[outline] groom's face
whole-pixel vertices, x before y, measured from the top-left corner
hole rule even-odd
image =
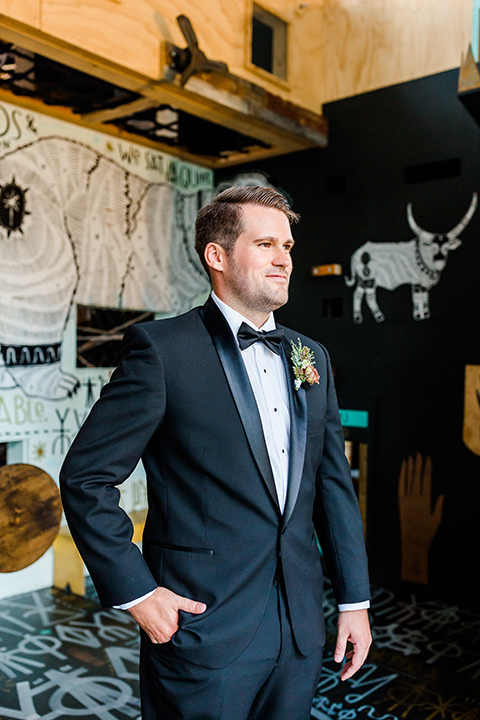
[[[231,294],[248,310],[267,313],[280,307],[287,302],[289,282],[292,269],[291,251],[294,243],[288,219],[282,211],[264,206],[247,204],[242,206],[244,230],[238,238],[233,249],[227,256],[224,269],[224,280]]]

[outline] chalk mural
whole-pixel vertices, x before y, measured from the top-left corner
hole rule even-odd
[[[22,462],[38,466],[56,479],[66,451],[111,373],[112,367],[77,366],[76,306],[143,311],[169,315],[185,312],[207,296],[210,283],[194,251],[194,225],[197,209],[210,200],[214,191],[212,171],[147,148],[6,103],[0,103],[0,443],[7,443],[7,463]],[[143,470],[140,465],[122,491],[122,503],[128,511],[146,507]],[[0,583],[0,598],[7,590],[8,582],[5,574]],[[52,579],[46,576],[41,587],[49,585]]]
[[[477,193],[473,193],[470,205],[466,213],[453,229],[446,233],[440,234],[426,230],[418,225],[413,215],[412,202],[407,205],[407,213],[408,221],[415,238],[404,242],[367,242],[355,250],[351,258],[351,274],[344,279],[349,287],[355,286],[353,294],[353,319],[355,323],[363,323],[362,304],[364,299],[376,322],[383,322],[385,317],[378,304],[376,293],[377,287],[392,291],[403,285],[409,285],[411,289],[413,310],[413,319],[418,321],[430,318],[429,291],[439,283],[442,272],[446,265],[448,254],[462,245],[460,235],[474,215],[477,205]]]
[[[148,150],[46,117],[4,105],[0,117],[6,124],[0,156],[0,334],[1,360],[0,389],[19,388],[25,396],[55,401],[73,395],[80,386],[80,378],[62,367],[61,359],[65,328],[73,303],[110,308],[144,309],[176,313],[189,309],[200,294],[208,290],[208,281],[193,249],[193,226],[197,209],[212,196],[212,172]]]
[[[7,443],[7,463],[20,462],[35,465],[56,479],[64,456],[111,373],[112,367],[77,366],[77,305],[121,311],[152,311],[156,317],[179,314],[204,301],[211,287],[194,249],[194,224],[198,210],[224,187],[214,187],[212,171],[136,144],[5,103],[0,103],[0,443]],[[127,511],[144,510],[147,504],[144,472],[140,463],[128,481],[122,485],[122,505]],[[260,173],[241,173],[224,185],[269,185],[266,177]],[[40,561],[36,572],[44,578],[31,589],[48,586],[51,581]],[[12,579],[4,575],[0,587],[0,597],[11,594]]]

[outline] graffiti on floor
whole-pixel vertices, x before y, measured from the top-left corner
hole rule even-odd
[[[95,602],[56,591],[44,590],[0,602],[0,718],[51,720],[73,716],[114,720],[140,718],[140,705],[137,680],[139,643],[136,625],[129,614],[102,608]]]
[[[340,668],[333,660],[333,646],[335,635],[337,611],[332,591],[329,586],[325,595],[325,608],[328,638],[323,671],[312,708],[311,720],[365,720],[370,717],[376,720],[430,720],[448,718],[459,720],[480,720],[480,614],[435,600],[421,600],[412,595],[404,599],[396,598],[392,592],[381,588],[373,588],[371,614],[373,642],[368,661],[354,677],[344,682],[340,682]]]
[[[137,628],[129,613],[101,608],[90,585],[86,598],[55,590],[42,590],[0,601],[0,720],[52,720],[77,716],[102,720],[140,720],[139,686],[137,677],[139,645]],[[374,644],[367,662],[355,676],[344,682],[340,680],[340,666],[332,661],[337,611],[331,587],[326,586],[325,603],[328,636],[323,673],[312,705],[311,720],[480,720],[480,614],[434,600],[420,600],[414,596],[399,600],[390,591],[374,588],[371,613]]]

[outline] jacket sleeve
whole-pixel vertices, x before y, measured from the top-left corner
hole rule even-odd
[[[370,589],[368,567],[361,514],[351,477],[350,467],[345,455],[344,435],[341,423],[330,360],[326,349],[320,346],[326,357],[327,373],[327,414],[325,428],[323,456],[317,472],[316,485],[316,499],[314,517],[316,531],[338,605],[368,601],[370,598]]]
[[[131,541],[133,529],[129,518],[119,506],[120,493],[117,486],[125,481],[134,470],[150,439],[163,420],[166,398],[163,368],[159,354],[148,333],[140,324],[130,328],[125,335],[123,347],[123,360],[113,374],[80,430],[68,452],[60,472],[60,488],[66,519],[72,535],[90,573],[102,605],[108,606],[126,603],[155,589],[156,583],[140,551]]]

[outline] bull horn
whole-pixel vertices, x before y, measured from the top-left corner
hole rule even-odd
[[[416,222],[413,216],[412,207],[412,202],[409,202],[407,206],[407,214],[408,222],[411,228],[415,235],[419,236],[420,234],[424,232],[420,226]]]
[[[476,209],[477,205],[477,193],[473,192],[472,199],[469,208],[467,212],[461,221],[447,234],[450,239],[456,239],[462,232],[471,219]]]

